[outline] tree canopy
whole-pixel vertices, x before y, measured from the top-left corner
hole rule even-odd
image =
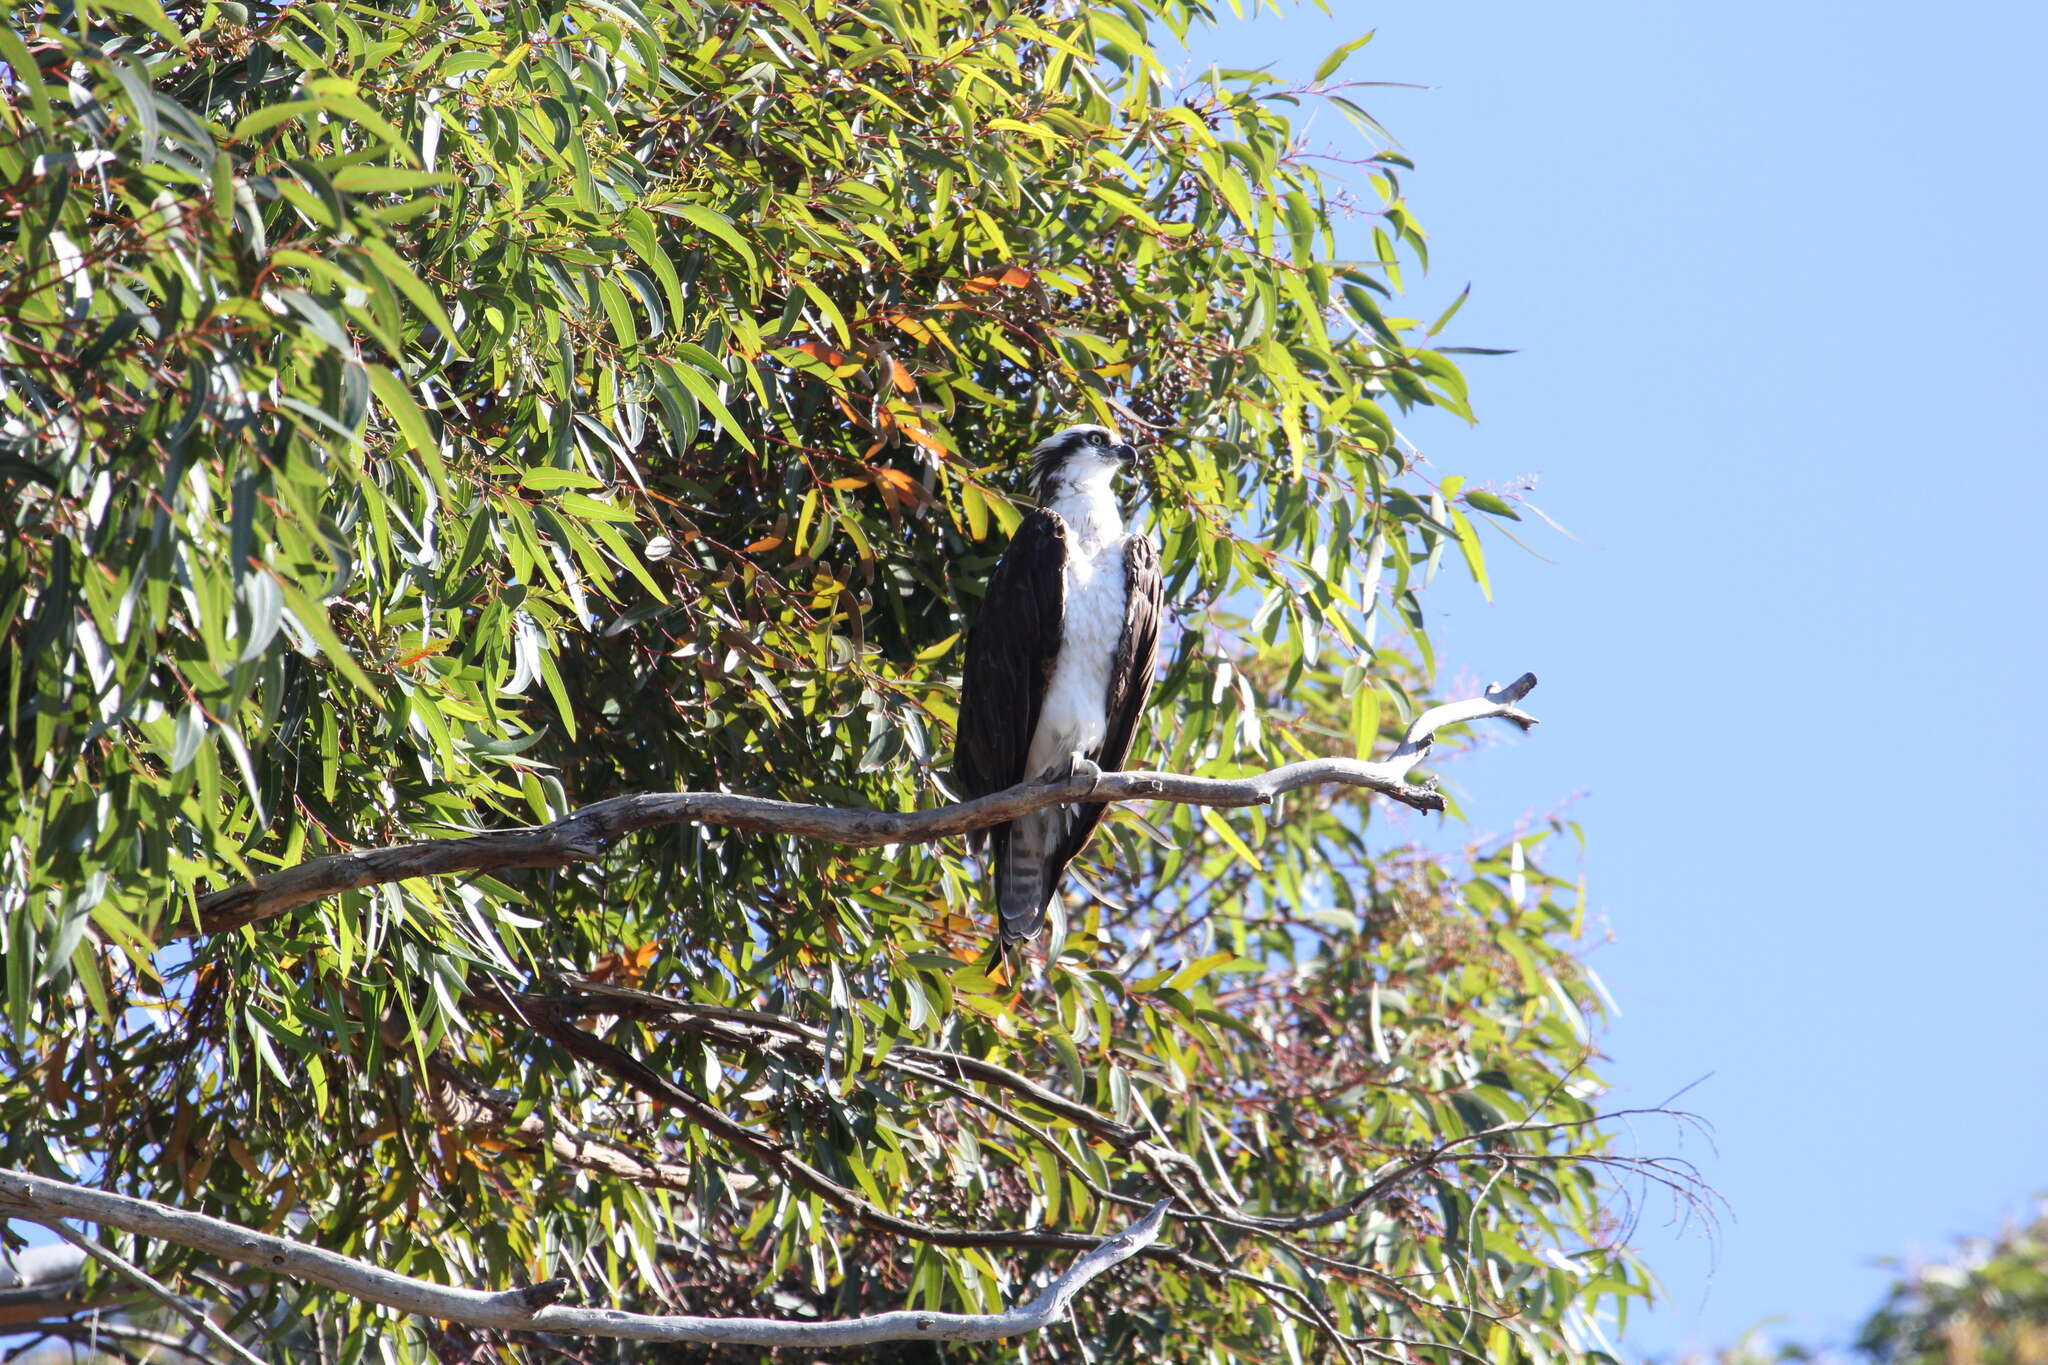
[[[1926,1259],[1886,1261],[1898,1274],[1847,1342],[1819,1343],[1775,1340],[1760,1326],[1712,1356],[1718,1365],[1761,1365],[1858,1359],[1877,1365],[2041,1365],[2048,1360],[2048,1204],[2038,1204],[2029,1218],[2009,1220],[1995,1235],[1960,1238],[1944,1254]]]
[[[2048,1206],[2042,1206],[2028,1221],[2009,1224],[1993,1237],[1963,1239],[1944,1260],[1906,1266],[1878,1309],[1864,1322],[1854,1343],[1858,1352],[1876,1365],[2041,1365],[2048,1360]]]
[[[1586,911],[1551,824],[1450,857],[1421,850],[1364,802],[1303,790],[1247,810],[1119,804],[1079,864],[1071,935],[1035,979],[986,974],[980,868],[958,840],[859,848],[713,823],[673,823],[548,866],[346,883],[294,909],[229,914],[222,892],[327,854],[548,822],[619,794],[700,791],[897,812],[942,804],[965,626],[1020,506],[1023,454],[1056,426],[1093,419],[1143,439],[1137,524],[1158,540],[1168,589],[1161,678],[1134,762],[1212,779],[1385,749],[1439,692],[1423,602],[1445,558],[1487,586],[1485,544],[1520,515],[1514,493],[1425,467],[1395,422],[1423,406],[1470,416],[1456,350],[1393,301],[1428,257],[1395,151],[1333,54],[1307,87],[1249,70],[1176,74],[1172,44],[1214,15],[1205,0],[438,0],[418,4],[30,0],[0,25],[0,429],[5,1029],[0,1029],[0,1165],[179,1207],[446,1285],[495,1291],[563,1277],[575,1302],[653,1312],[823,1320],[898,1309],[999,1312],[1162,1199],[1166,1228],[1024,1349],[1052,1360],[1577,1359],[1600,1353],[1599,1321],[1645,1291],[1615,1200],[1617,1173],[1671,1174],[1615,1150],[1590,1064],[1600,999],[1572,948]],[[541,1337],[404,1316],[311,1284],[102,1227],[98,1240],[232,1313],[238,1337],[318,1360],[555,1359]],[[1356,140],[1323,160],[1294,121],[1311,105],[1348,119]],[[574,1359],[646,1359],[632,1343],[586,1339]],[[947,1347],[947,1359],[1014,1357],[1014,1343]]]

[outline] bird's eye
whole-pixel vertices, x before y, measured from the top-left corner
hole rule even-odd
[[[1087,437],[1088,444],[1095,446],[1102,446],[1106,444],[1106,437],[1103,432],[1090,432]]]

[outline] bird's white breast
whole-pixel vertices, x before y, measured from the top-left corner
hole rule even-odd
[[[1098,752],[1106,736],[1109,680],[1126,617],[1125,535],[1112,498],[1075,498],[1070,505],[1052,506],[1068,524],[1069,541],[1062,642],[1029,751],[1026,774],[1034,777],[1060,765],[1074,751]]]

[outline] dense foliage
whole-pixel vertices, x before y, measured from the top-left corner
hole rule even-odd
[[[1720,1365],[1783,1365],[1787,1362],[1829,1362],[1861,1359],[1873,1365],[2048,1365],[2048,1205],[2042,1205],[2029,1221],[2010,1223],[1993,1236],[1962,1238],[1944,1255],[1928,1261],[1893,1262],[1898,1274],[1879,1304],[1859,1326],[1849,1346],[1773,1341],[1761,1327],[1713,1356]]]
[[[885,809],[941,803],[964,625],[1010,525],[1024,450],[1070,419],[1148,430],[1140,512],[1167,570],[1166,666],[1137,753],[1153,767],[1224,776],[1384,742],[1434,686],[1422,592],[1447,552],[1485,583],[1479,528],[1516,515],[1502,495],[1418,468],[1393,419],[1418,405],[1465,413],[1463,379],[1428,327],[1388,310],[1424,250],[1392,150],[1367,151],[1327,180],[1289,120],[1299,105],[1330,106],[1386,147],[1329,62],[1310,90],[1225,70],[1177,87],[1157,46],[1212,18],[1205,0],[505,0],[268,4],[18,3],[0,30],[0,616],[4,730],[0,1160],[273,1229],[427,1279],[493,1288],[568,1273],[586,1301],[696,1313],[837,1316],[907,1305],[990,1310],[1161,1195],[1178,1201],[1161,1249],[1110,1274],[1028,1351],[1054,1359],[1579,1358],[1643,1281],[1609,1213],[1576,885],[1542,871],[1546,831],[1456,860],[1403,852],[1364,803],[1305,792],[1253,812],[1119,808],[1084,859],[1073,933],[1038,983],[989,979],[976,865],[956,844],[865,851],[691,825],[638,837],[580,868],[373,886],[223,934],[200,931],[202,894],[328,851],[539,821],[618,792],[714,788]],[[546,1352],[237,1273],[206,1286],[324,1360],[545,1357]],[[924,1058],[987,1059],[1058,1092],[1061,1109]],[[1369,223],[1373,259],[1336,257],[1345,213]],[[173,1279],[206,1262],[150,1243],[131,1250]],[[575,1359],[647,1359],[626,1345],[582,1342]]]
[[[1942,1261],[1908,1266],[1877,1311],[1865,1322],[1855,1343],[1859,1352],[1877,1365],[2048,1365],[2048,1209],[2043,1209],[2028,1223],[2009,1226],[1994,1237],[1967,1239]]]

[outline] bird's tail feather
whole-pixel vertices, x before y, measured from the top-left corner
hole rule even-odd
[[[1054,864],[1054,855],[1063,833],[1061,811],[1057,808],[1028,814],[1011,823],[1008,838],[998,860],[996,879],[1001,942],[1005,945],[1035,937],[1043,928],[1059,870]]]

